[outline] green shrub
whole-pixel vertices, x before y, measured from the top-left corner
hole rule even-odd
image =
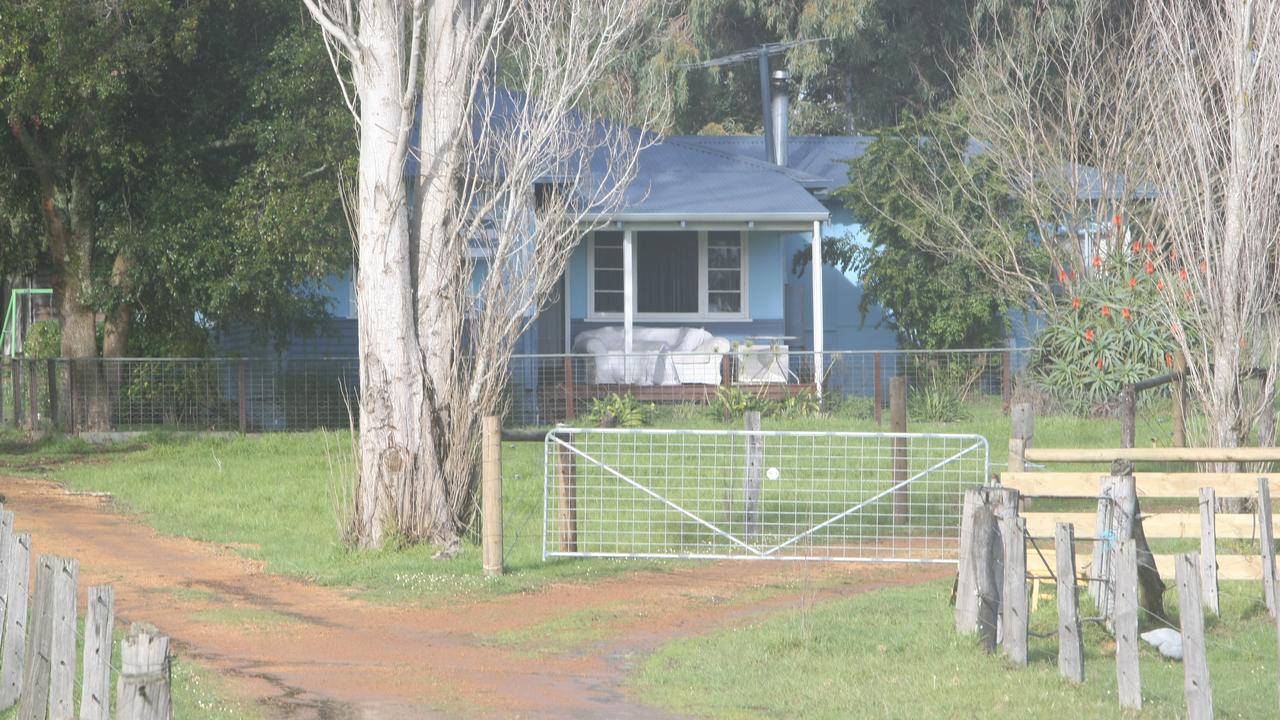
[[[61,333],[59,323],[55,320],[42,320],[34,323],[28,328],[23,349],[26,358],[59,358]]]
[[[771,400],[765,396],[763,388],[722,387],[717,390],[714,411],[721,419],[728,420],[740,417],[747,412],[755,411],[766,417],[799,418],[813,417],[822,413],[822,406],[816,393],[812,390],[805,390],[780,400]]]
[[[912,388],[908,398],[908,417],[929,422],[954,422],[968,418],[962,387],[940,373],[933,376],[922,387]]]
[[[621,395],[613,393],[605,397],[592,399],[592,406],[587,418],[592,423],[599,427],[636,428],[651,424],[656,413],[656,405],[637,401],[631,394]]]

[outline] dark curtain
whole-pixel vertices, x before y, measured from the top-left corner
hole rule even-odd
[[[697,313],[698,306],[698,233],[689,231],[670,231],[666,232],[639,232],[636,237],[637,299],[637,313]]]

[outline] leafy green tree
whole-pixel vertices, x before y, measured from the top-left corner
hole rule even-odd
[[[1003,195],[997,177],[987,171],[981,155],[971,157],[953,149],[965,147],[964,138],[956,138],[956,123],[927,120],[901,124],[872,143],[863,156],[850,162],[850,183],[836,192],[837,197],[852,210],[866,237],[829,238],[824,244],[824,259],[843,270],[857,270],[864,290],[859,310],[865,315],[874,304],[886,308],[886,320],[905,346],[929,349],[994,346],[1006,336],[1008,302],[985,281],[981,269],[972,263],[938,253],[937,246],[945,247],[949,224],[938,223],[934,206],[922,207],[915,193],[931,193],[944,202],[952,218],[979,217],[988,210],[973,203],[973,196]],[[1011,197],[1005,205],[1005,233],[1026,235],[1027,222]],[[949,176],[970,187],[941,187],[932,182],[939,174],[938,166],[947,166]],[[1028,241],[1029,256],[1035,254]]]
[[[968,38],[971,1],[935,0],[693,0],[673,7],[662,40],[651,50],[650,69],[655,71],[648,81],[674,90],[675,129],[683,133],[715,128],[731,132],[756,132],[761,126],[758,70],[755,62],[688,71],[678,68],[681,63],[709,59],[772,42],[826,38],[825,42],[808,44],[790,50],[785,59],[773,58],[773,66],[789,68],[799,91],[793,94],[793,130],[809,134],[839,134],[899,122],[906,112],[925,112],[952,96],[948,75]]]
[[[200,350],[206,327],[246,324],[277,340],[296,329],[314,327],[323,310],[319,293],[305,291],[313,278],[349,266],[350,253],[335,180],[354,154],[343,133],[350,128],[327,74],[323,47],[290,2],[264,0],[229,3],[128,0],[107,4],[57,0],[17,5],[0,13],[0,109],[9,131],[0,141],[0,256],[6,268],[33,267],[40,256],[52,269],[62,327],[61,353],[69,358]]]

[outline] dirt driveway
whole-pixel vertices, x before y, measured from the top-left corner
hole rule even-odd
[[[121,621],[147,620],[176,638],[179,651],[227,675],[232,690],[261,702],[269,718],[398,720],[437,717],[570,717],[649,718],[666,716],[627,697],[620,688],[633,661],[668,639],[706,631],[766,612],[897,584],[919,582],[948,575],[946,566],[870,566],[792,563],[718,563],[664,573],[630,573],[585,585],[553,585],[535,593],[501,597],[443,609],[380,605],[350,597],[345,592],[266,572],[228,547],[161,536],[130,517],[112,512],[104,498],[69,495],[57,483],[0,477],[0,488],[20,530],[33,533],[33,553],[72,555],[80,560],[81,584],[113,583]],[[576,617],[589,633],[555,624]],[[537,646],[537,638],[551,641],[552,650]]]

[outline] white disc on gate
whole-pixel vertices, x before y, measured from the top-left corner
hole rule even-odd
[[[775,467],[771,467],[767,469],[766,474],[767,479],[771,481],[775,481],[779,479],[780,475],[779,469]]]

